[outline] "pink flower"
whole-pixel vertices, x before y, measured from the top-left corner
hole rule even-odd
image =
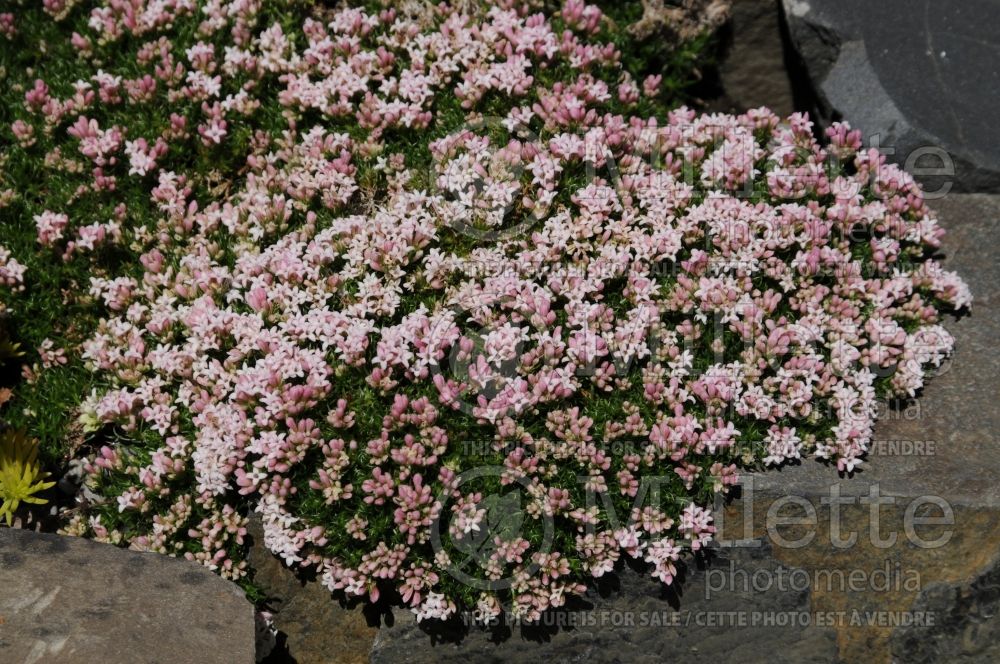
[[[46,210],[41,214],[35,215],[34,219],[37,229],[37,239],[39,243],[44,246],[51,246],[63,238],[63,234],[69,222],[68,216],[61,213],[57,213]]]
[[[17,290],[23,290],[24,276],[27,270],[26,266],[18,262],[7,248],[0,244],[0,285]],[[2,309],[2,304],[0,304],[0,309]]]

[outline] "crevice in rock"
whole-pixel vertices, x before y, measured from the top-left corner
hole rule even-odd
[[[823,118],[838,119],[822,98],[795,46],[783,2],[776,0],[778,7],[779,21],[785,68],[791,84],[795,110],[808,113],[815,122]],[[832,66],[840,47],[839,41],[833,33],[818,26],[813,26],[816,35],[822,43],[828,44],[832,52],[829,66]]]

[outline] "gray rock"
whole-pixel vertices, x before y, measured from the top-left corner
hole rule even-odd
[[[917,176],[933,191],[949,184],[957,191],[1000,191],[1000,128],[994,120],[1000,105],[1000,38],[995,30],[996,4],[987,0],[886,0],[878,3],[861,0],[782,0],[791,40],[804,64],[820,101],[816,110],[823,124],[842,116],[869,138],[878,135],[878,145],[894,150],[890,158],[916,172],[942,168],[941,158],[920,149],[941,148],[952,157],[954,174],[922,172]]]
[[[689,566],[678,593],[642,572],[625,567],[590,590],[585,597],[563,610],[547,614],[540,625],[479,627],[471,624],[467,629],[459,620],[443,625],[433,621],[418,625],[409,611],[395,610],[394,623],[381,628],[371,652],[371,664],[550,662],[562,664],[572,662],[657,664],[664,661],[683,663],[714,662],[830,662],[838,658],[834,630],[809,626],[810,591],[788,587],[754,587],[753,578],[789,578],[793,571],[780,565],[765,547],[734,550],[713,558],[707,569]]]
[[[254,609],[238,587],[197,564],[157,554],[133,552],[83,539],[0,528],[0,661],[30,664],[75,664],[97,662],[112,664],[172,664],[185,663],[254,664]]]

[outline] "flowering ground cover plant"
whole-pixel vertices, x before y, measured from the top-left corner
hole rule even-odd
[[[304,114],[290,107],[279,78],[288,75],[257,54],[244,64],[235,62],[266,29],[278,50],[297,44],[302,58],[340,58],[362,35],[330,33],[348,43],[318,44],[308,54],[308,31],[332,18],[332,10],[310,1],[278,0],[245,3],[193,1],[146,2],[6,0],[0,7],[0,243],[27,269],[25,288],[14,293],[0,289],[23,349],[28,349],[23,379],[3,415],[13,426],[30,429],[40,439],[42,456],[52,464],[81,440],[72,414],[81,398],[97,384],[77,352],[103,313],[103,304],[90,295],[90,278],[139,277],[141,245],[132,236],[154,227],[160,212],[151,194],[161,172],[177,174],[195,198],[216,199],[245,175],[248,156],[282,135],[291,122],[323,123],[332,130],[362,136],[374,128],[338,108],[336,83],[351,71],[338,67],[322,74],[323,86],[312,88],[316,102]],[[570,19],[599,31],[602,43],[613,43],[623,67],[638,81],[650,72],[661,75],[659,96],[638,100],[643,114],[661,113],[679,102],[705,57],[708,34],[665,49],[635,43],[624,28],[642,12],[631,4],[609,3],[617,24],[578,4]],[[413,163],[427,160],[429,137],[439,137],[465,122],[465,112],[452,92],[417,101],[406,98],[406,87],[425,80],[421,77],[401,79],[405,94],[379,91],[379,73],[359,75],[377,99],[387,99],[373,145],[381,145],[383,154],[402,153]],[[385,188],[385,177],[372,168],[379,156],[367,148],[364,157],[354,161],[359,192],[348,205],[355,209]],[[485,94],[477,108],[506,113],[515,101],[498,88]],[[410,65],[395,62],[397,46],[385,44],[377,67],[399,74]],[[65,349],[65,363],[43,363],[37,350],[48,342],[53,350]],[[537,80],[553,81],[571,74],[568,64],[563,69],[532,72]],[[434,114],[426,126],[410,117],[419,107]],[[400,10],[372,2],[367,15]],[[487,3],[466,3],[464,10],[482,15]],[[568,25],[558,14],[554,18],[558,39]],[[324,87],[334,91],[326,106],[318,101]],[[393,37],[399,42],[412,38],[404,29]],[[347,96],[365,96],[356,83]],[[618,75],[613,66],[602,71],[612,78]]]
[[[803,115],[782,119],[763,108],[734,117],[663,108],[660,76],[641,77],[626,65],[601,10],[573,0],[548,13],[514,2],[494,6],[409,3],[338,10],[296,22],[281,2],[109,2],[80,13],[74,3],[45,3],[50,15],[78,17],[73,45],[98,72],[61,92],[40,79],[27,88],[11,130],[26,152],[40,136],[68,135],[45,159],[80,178],[79,188],[49,200],[32,216],[38,244],[74,265],[94,252],[120,250],[140,255],[139,265],[89,274],[89,291],[107,314],[82,346],[82,359],[98,378],[81,411],[87,430],[116,437],[88,460],[89,487],[106,501],[72,517],[66,532],[197,560],[230,578],[244,581],[247,519],[254,512],[263,522],[265,545],[289,565],[314,568],[329,589],[374,600],[388,592],[424,618],[446,618],[462,607],[534,620],[628,557],[642,560],[663,583],[672,583],[682,551],[703,549],[713,537],[710,503],[737,481],[739,469],[816,456],[852,472],[870,442],[877,396],[912,396],[952,349],[941,313],[969,306],[968,288],[933,258],[943,235],[914,181],[843,125],[831,126],[822,145]],[[127,123],[130,108],[169,102],[177,111],[139,113],[145,122]],[[131,43],[139,55],[117,70],[104,58]],[[117,191],[153,207],[149,219],[135,219]],[[16,37],[17,16],[0,21]]]

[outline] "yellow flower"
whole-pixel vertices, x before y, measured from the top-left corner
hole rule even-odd
[[[0,434],[0,510],[0,517],[4,517],[9,527],[12,522],[13,515],[21,502],[37,504],[45,504],[46,500],[32,495],[54,486],[55,482],[44,482],[49,474],[43,471],[37,461],[38,446],[37,441],[27,439],[23,432],[9,430]]]

